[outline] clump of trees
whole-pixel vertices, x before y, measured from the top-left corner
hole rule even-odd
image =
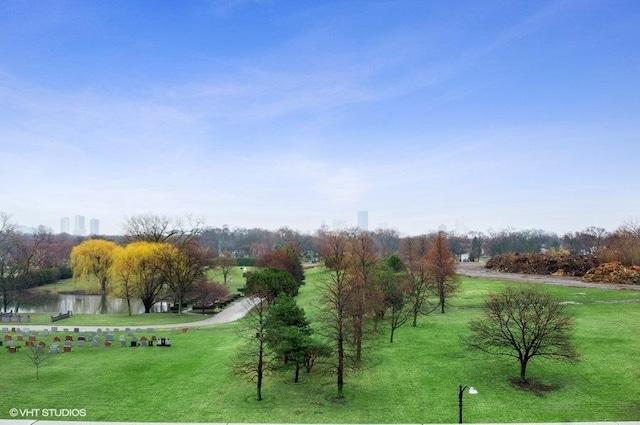
[[[613,233],[607,236],[604,247],[600,250],[600,256],[604,262],[618,261],[625,266],[640,266],[640,222],[636,221],[627,221]]]
[[[328,355],[328,349],[320,342],[313,338],[313,333],[310,323],[306,318],[304,310],[297,306],[295,299],[299,287],[304,280],[301,258],[293,244],[281,247],[276,247],[272,252],[264,254],[259,262],[264,268],[247,274],[245,293],[249,298],[249,314],[245,320],[242,335],[245,341],[235,361],[234,369],[256,383],[256,399],[262,401],[262,384],[267,373],[277,369],[294,369],[294,382],[298,382],[301,369],[310,372],[317,357]]]
[[[24,233],[19,230],[8,214],[0,212],[0,296],[2,300],[2,309],[5,313],[10,309],[17,313],[28,289],[38,286],[55,282],[60,278],[70,277],[70,270],[66,265],[61,254],[66,252],[69,247],[68,241],[64,238],[55,238],[51,231],[43,226],[38,227],[33,233]]]
[[[332,370],[336,377],[337,399],[344,399],[344,379],[347,371],[361,366],[364,360],[364,344],[369,334],[376,329],[379,319],[390,317],[390,343],[394,338],[395,332],[412,318],[415,327],[419,315],[427,314],[439,307],[444,312],[447,299],[453,296],[456,287],[453,255],[447,246],[445,233],[400,240],[401,255],[382,258],[379,254],[377,245],[369,233],[356,230],[341,232],[323,232],[322,257],[328,270],[323,285],[323,297],[322,306],[324,326],[322,332],[331,350]]]
[[[75,278],[93,275],[99,280],[102,290],[126,300],[129,312],[131,316],[131,299],[140,299],[144,305],[145,313],[149,313],[155,304],[170,296],[178,307],[179,315],[186,299],[201,298],[208,298],[203,292],[210,290],[218,294],[219,290],[206,284],[206,270],[212,263],[211,252],[197,243],[197,237],[200,231],[200,226],[185,227],[185,220],[152,215],[142,215],[129,218],[126,224],[126,244],[121,246],[112,241],[97,239],[87,239],[72,249],[70,258]]]

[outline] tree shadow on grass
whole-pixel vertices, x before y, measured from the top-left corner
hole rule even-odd
[[[552,384],[545,383],[536,379],[530,379],[526,382],[522,382],[519,378],[513,378],[509,380],[509,381],[512,386],[518,389],[529,392],[539,397],[546,397],[546,393],[560,389],[560,386]]]

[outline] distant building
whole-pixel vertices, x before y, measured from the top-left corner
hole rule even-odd
[[[364,210],[362,210],[357,212],[357,227],[361,230],[366,231],[370,230],[368,228],[368,211]]]
[[[89,222],[89,229],[90,227],[89,234],[92,235],[98,235],[99,233],[99,220],[95,218],[91,218]]]
[[[70,232],[70,221],[69,217],[63,217],[61,220],[61,224],[60,231],[61,233],[65,233],[69,234]]]
[[[74,219],[74,235],[82,236],[86,235],[85,221],[85,217],[80,215],[76,215]]]

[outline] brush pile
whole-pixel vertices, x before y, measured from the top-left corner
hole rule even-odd
[[[555,253],[549,254],[522,254],[517,253],[513,254],[496,255],[486,262],[486,268],[503,272],[546,275],[567,276],[575,276],[579,277],[585,275],[589,270],[599,266],[598,257],[590,255],[582,255],[560,254]]]
[[[614,261],[610,262],[607,262],[589,270],[582,278],[583,281],[594,282],[628,284],[640,284],[640,266],[624,266],[618,261]]]

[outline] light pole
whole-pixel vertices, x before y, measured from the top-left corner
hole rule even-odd
[[[469,394],[473,395],[478,394],[478,391],[473,387],[459,385],[459,390],[458,398],[459,404],[459,423],[462,424],[463,422],[463,395],[465,390],[468,389]]]

